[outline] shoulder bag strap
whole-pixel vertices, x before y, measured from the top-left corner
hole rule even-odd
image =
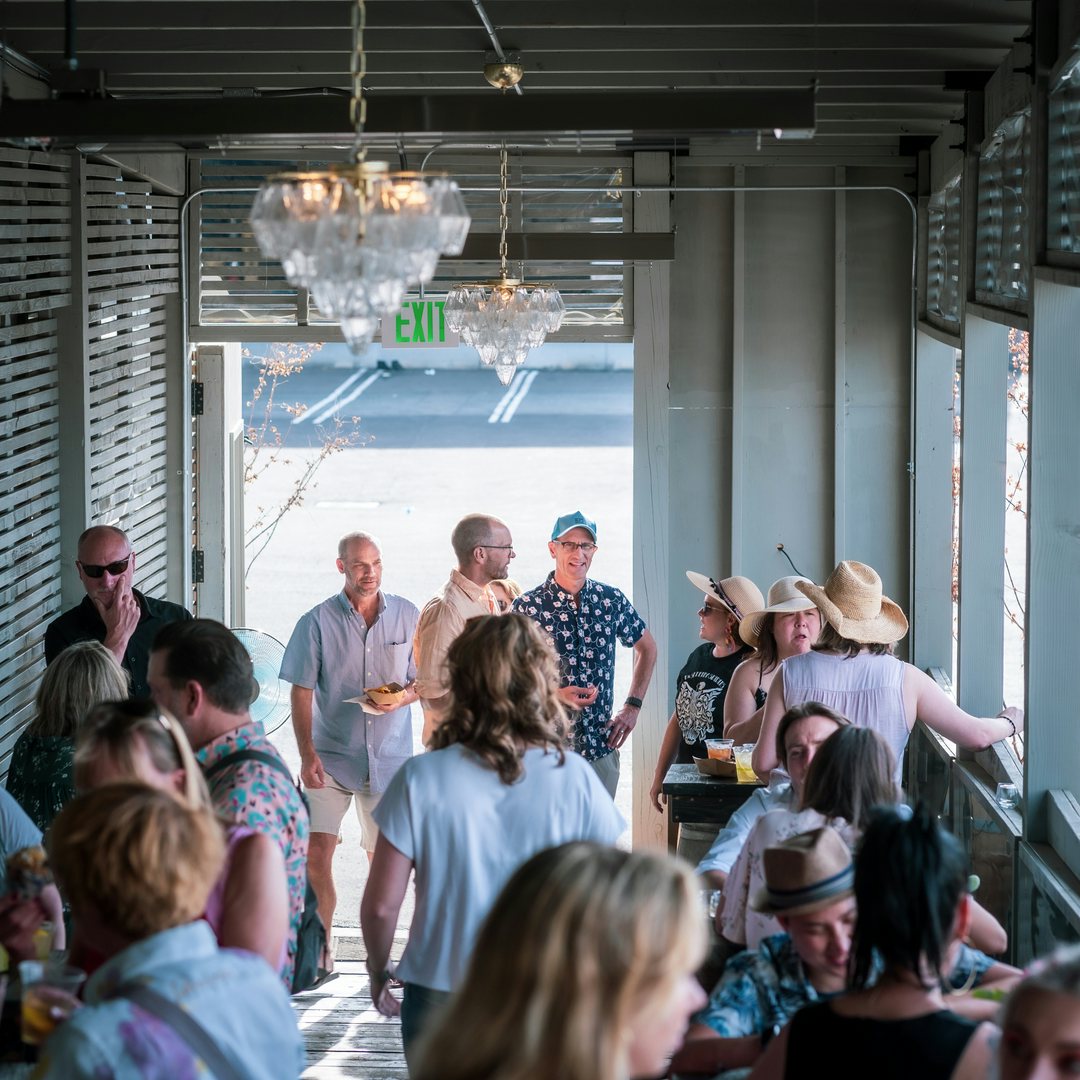
[[[245,1076],[227,1060],[207,1031],[183,1008],[144,984],[133,984],[120,987],[110,995],[110,999],[123,998],[156,1017],[172,1029],[205,1064],[217,1080],[245,1080]]]
[[[267,752],[253,749],[243,749],[222,757],[206,769],[204,775],[208,781],[224,769],[244,761],[258,761],[276,770],[288,778],[291,784],[296,782],[286,764],[279,758]]]

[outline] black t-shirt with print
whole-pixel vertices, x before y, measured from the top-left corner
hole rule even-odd
[[[735,669],[751,652],[747,648],[722,658],[713,656],[714,644],[706,642],[692,652],[678,676],[675,708],[681,734],[676,759],[677,763],[690,763],[694,757],[706,757],[704,739],[723,737],[723,722],[724,702],[731,677]]]

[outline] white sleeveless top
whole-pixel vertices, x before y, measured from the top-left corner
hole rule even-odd
[[[905,663],[894,656],[865,653],[852,657],[811,651],[783,660],[784,699],[788,708],[815,700],[846,716],[853,725],[872,728],[887,740],[896,758],[896,781],[900,783],[903,755],[909,735],[903,692]]]

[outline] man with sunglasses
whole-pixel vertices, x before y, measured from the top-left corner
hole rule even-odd
[[[83,532],[78,541],[76,567],[86,595],[80,604],[64,613],[47,626],[44,639],[46,663],[50,663],[68,646],[81,641],[96,640],[111,651],[130,676],[130,696],[148,698],[147,669],[151,645],[157,632],[166,624],[191,619],[191,614],[181,605],[149,597],[131,586],[137,557],[125,532],[115,526],[94,526]]]
[[[619,750],[633,732],[655,665],[657,651],[655,641],[629,600],[619,589],[587,577],[597,546],[597,525],[579,511],[557,518],[548,547],[556,568],[542,584],[515,600],[513,610],[533,619],[548,633],[562,664],[562,699],[577,711],[573,729],[573,748],[590,762],[614,799],[619,777]],[[617,642],[635,650],[629,694],[621,708],[613,714],[615,648]]]
[[[490,582],[507,577],[510,560],[515,557],[510,529],[500,519],[484,514],[470,514],[458,522],[451,535],[451,543],[458,561],[458,566],[438,594],[423,607],[415,633],[413,649],[416,666],[416,684],[424,714],[423,741],[425,747],[444,716],[449,690],[446,656],[450,646],[462,631],[468,619],[478,615],[501,614],[501,609],[490,588]]]

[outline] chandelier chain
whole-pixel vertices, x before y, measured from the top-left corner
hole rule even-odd
[[[508,275],[507,269],[508,247],[507,242],[508,220],[508,153],[504,144],[500,153],[500,189],[499,194],[500,216],[500,239],[499,244],[500,276],[505,279]]]
[[[363,94],[363,81],[367,72],[367,62],[364,47],[364,34],[366,27],[366,7],[365,0],[357,0],[352,12],[352,25],[353,47],[350,64],[351,84],[350,121],[354,130],[354,160],[361,165],[366,159],[366,150],[363,144],[363,134],[366,123],[367,101]]]

